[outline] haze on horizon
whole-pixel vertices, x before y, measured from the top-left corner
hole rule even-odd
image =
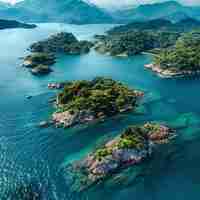
[[[142,4],[153,3],[169,1],[170,0],[118,0],[116,5],[116,0],[84,0],[82,1],[87,1],[96,4],[98,6],[106,8],[113,7],[113,8],[117,7],[119,8],[125,6],[123,7],[134,5],[136,6]],[[174,0],[176,1],[183,4],[190,5],[200,5],[200,0]],[[17,2],[22,1],[20,0],[0,0],[0,1],[9,3],[14,4]]]

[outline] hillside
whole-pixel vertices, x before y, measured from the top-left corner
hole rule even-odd
[[[0,13],[0,17],[10,19],[18,19],[26,21],[49,22],[62,22],[79,24],[102,23],[108,23],[112,22],[111,16],[99,8],[94,5],[85,3],[81,0],[69,0],[63,1],[49,0],[45,1],[41,0],[27,0],[22,2],[17,3],[14,7],[10,7],[6,9],[2,9]]]
[[[163,19],[157,19],[141,22],[133,22],[126,25],[123,25],[115,27],[108,32],[108,33],[113,34],[117,34],[120,32],[126,32],[136,30],[160,30],[173,31],[180,32],[189,31],[193,29],[197,29],[200,28],[200,21],[190,18],[186,18],[176,23],[172,23],[171,21]]]
[[[183,5],[175,1],[165,1],[167,2],[148,4],[144,4],[132,9],[130,8],[126,10],[116,11],[118,12],[113,13],[113,17],[114,16],[116,20],[124,22],[139,21],[143,21],[156,19],[161,18],[167,19],[173,22],[176,22],[185,18],[189,17],[197,19],[200,19],[200,8],[198,7],[183,6]]]

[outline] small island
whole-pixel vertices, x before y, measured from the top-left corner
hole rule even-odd
[[[85,41],[79,41],[72,33],[62,32],[51,36],[47,39],[42,41],[37,42],[32,44],[29,49],[32,53],[26,57],[25,57],[24,61],[23,66],[29,68],[33,68],[30,70],[33,75],[41,75],[46,74],[52,71],[53,70],[49,67],[52,65],[56,62],[56,55],[60,53],[63,53],[69,55],[78,55],[88,53],[93,45],[91,42]]]
[[[93,44],[91,42],[87,41],[80,41],[71,33],[63,32],[50,36],[48,39],[34,43],[30,46],[30,51],[32,52],[36,52],[55,53],[64,53],[70,55],[77,55],[85,53],[88,53]]]
[[[184,77],[200,75],[200,61],[199,63],[200,57],[200,32],[196,31],[194,31],[189,33],[185,33],[183,36],[178,39],[174,47],[165,49],[161,49],[158,53],[154,55],[154,63],[150,64],[144,66],[148,69],[150,69],[161,77],[164,78],[171,78]]]
[[[169,140],[175,137],[175,131],[165,125],[157,123],[144,123],[146,124],[127,127],[120,135],[104,144],[102,147],[98,147],[94,152],[90,153],[87,157],[80,161],[72,163],[71,170],[71,175],[75,174],[79,177],[81,177],[80,184],[80,190],[86,189],[92,185],[112,176],[113,174],[120,173],[120,171],[126,168],[139,164],[143,161],[151,156],[154,150],[154,147],[160,144],[164,144],[169,142]]]
[[[52,116],[53,121],[57,127],[70,127],[79,124],[85,124],[99,120],[103,120],[121,113],[134,110],[137,105],[139,99],[143,96],[143,92],[134,89],[130,89],[125,85],[121,83],[108,78],[99,77],[90,81],[82,80],[78,81],[74,81],[65,83],[64,89],[57,95],[56,106],[56,112]]]
[[[32,54],[27,56],[24,60],[23,66],[27,68],[30,68],[31,73],[34,75],[41,75],[50,73],[52,70],[49,66],[53,65],[55,62],[56,57],[52,54],[46,53],[32,53]]]
[[[34,24],[28,24],[20,22],[14,20],[10,20],[0,19],[0,30],[4,29],[19,28],[30,29],[38,27]]]

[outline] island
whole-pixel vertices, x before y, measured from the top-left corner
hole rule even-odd
[[[154,150],[157,145],[164,144],[168,143],[171,139],[175,137],[175,132],[176,131],[163,124],[154,122],[150,122],[140,125],[133,125],[128,127],[118,136],[110,140],[102,146],[97,148],[94,152],[88,154],[86,157],[79,161],[75,161],[70,164],[70,168],[66,168],[66,170],[70,170],[69,174],[75,179],[74,183],[77,184],[77,181],[81,184],[77,188],[82,191],[93,185],[101,182],[101,181],[111,177],[115,174],[119,173],[124,169],[137,165],[144,161],[145,159],[150,158]],[[77,178],[82,180],[75,180],[77,176]]]
[[[52,70],[49,66],[53,65],[56,61],[55,62],[56,56],[55,58],[54,54],[46,53],[32,53],[32,54],[25,57],[23,64],[24,67],[29,68],[32,74],[35,75],[41,75],[50,73]]]
[[[50,67],[49,66],[53,65],[55,62],[57,54],[62,53],[63,53],[67,55],[78,55],[88,53],[93,45],[91,42],[87,41],[79,41],[72,33],[62,32],[57,34],[56,34],[49,37],[48,39],[34,43],[30,46],[29,50],[30,50],[31,54],[25,57],[24,60],[23,66],[25,67],[32,68],[31,72],[33,73],[31,74],[37,75],[46,74],[52,71]]]
[[[34,24],[28,24],[20,22],[14,20],[10,20],[0,19],[0,30],[4,29],[19,28],[30,29],[38,27]]]
[[[164,78],[171,78],[184,77],[200,75],[200,61],[199,63],[200,57],[200,32],[198,31],[191,31],[193,32],[186,33],[181,36],[177,41],[174,47],[165,49],[162,49],[155,54],[154,57],[153,63],[145,65],[146,69],[150,69],[161,77]]]
[[[134,110],[136,107],[139,99],[144,95],[141,91],[129,88],[125,85],[120,82],[107,78],[102,77],[98,77],[89,81],[85,80],[66,82],[63,90],[57,95],[56,104],[56,111],[52,115],[52,120],[57,127],[65,127],[65,128],[73,126],[80,124],[85,124],[93,122],[100,120],[105,120],[106,118],[114,116],[121,113]]]
[[[98,35],[95,37],[97,41],[95,46],[95,50],[100,53],[105,54],[107,54],[113,56],[124,57],[131,56],[145,52],[157,48],[166,48],[172,46],[176,41],[180,35],[179,33],[175,32],[162,31],[140,30],[132,30],[134,31],[117,32],[102,36]]]
[[[174,46],[177,41],[182,35],[182,34],[187,33],[194,30],[198,30],[200,26],[200,22],[196,20],[190,18],[186,18],[176,23],[172,23],[171,21],[164,19],[155,19],[147,21],[135,22],[130,23],[125,25],[117,26],[111,29],[104,35],[96,35],[95,37],[96,41],[95,48],[97,52],[113,56],[117,56],[124,57],[131,56],[145,52],[146,53],[150,52],[155,49],[161,49],[170,48]]]

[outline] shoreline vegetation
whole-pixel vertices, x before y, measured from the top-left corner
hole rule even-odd
[[[107,32],[107,35],[95,35],[96,43],[94,49],[99,53],[117,57],[127,57],[132,56],[138,54],[149,54],[153,56],[153,62],[150,64],[146,64],[144,67],[151,70],[155,73],[162,78],[172,78],[191,77],[200,75],[200,33],[199,29],[200,27],[200,23],[198,23],[192,19],[189,18],[174,24],[167,20],[162,19],[152,20],[148,22],[139,22],[126,25],[119,26],[112,29]],[[192,26],[187,28],[184,23],[190,24]]]
[[[181,36],[177,41],[173,48],[161,49],[158,53],[154,55],[154,59],[153,63],[146,65],[145,64],[145,68],[149,69],[156,73],[158,75],[163,78],[177,78],[182,77],[199,76],[200,74],[200,62],[199,64],[200,56],[200,32],[198,31],[191,31],[193,32],[186,33]]]
[[[138,90],[128,88],[127,86],[121,83],[108,78],[98,77],[90,81],[83,80],[77,81],[67,82],[61,85],[57,83],[55,84],[50,84],[47,86],[51,89],[56,89],[65,88],[57,95],[56,102],[56,111],[52,115],[52,122],[58,127],[62,127],[66,128],[71,127],[76,125],[85,124],[91,123],[100,120],[104,120],[108,118],[124,112],[133,111],[137,106],[139,99],[143,97],[144,93]]]
[[[57,54],[62,53],[66,54],[67,55],[79,55],[89,53],[90,49],[93,45],[91,42],[87,41],[79,41],[72,33],[62,32],[51,36],[45,40],[37,42],[32,44],[29,49],[31,53],[31,54],[25,57],[24,59],[23,66],[31,69],[30,72],[34,75],[42,75],[47,74],[53,71],[50,66],[51,66],[56,63],[56,58]]]
[[[120,173],[124,169],[137,165],[141,163],[146,159],[151,157],[157,145],[165,144],[175,137],[175,130],[174,130],[163,124],[157,123],[146,123],[142,125],[136,125],[127,127],[124,131],[117,136],[98,148],[93,152],[89,153],[86,157],[79,161],[76,161],[70,164],[70,168],[65,167],[64,170],[71,175],[74,179],[74,188],[78,188],[79,192],[85,190],[91,186],[99,183],[103,180],[110,177],[114,174]]]
[[[172,23],[171,21],[164,19],[159,19],[151,20],[143,22],[135,22],[125,25],[117,26],[111,29],[104,35],[95,35],[96,42],[95,49],[99,53],[120,57],[126,57],[131,56],[145,52],[154,52],[154,50],[161,49],[169,48],[174,46],[179,37],[181,37],[183,33],[186,33],[199,28],[200,27],[200,23],[196,20],[189,18],[185,18],[187,19],[182,20],[177,23]],[[184,25],[188,23],[188,26]]]
[[[178,38],[180,35],[179,33],[166,31],[137,30],[132,30],[130,31],[117,33],[113,34],[103,35],[96,35],[95,38],[97,40],[95,45],[94,48],[99,53],[117,57],[127,57],[143,53],[143,52],[147,52],[154,49],[166,48],[172,46]]]

